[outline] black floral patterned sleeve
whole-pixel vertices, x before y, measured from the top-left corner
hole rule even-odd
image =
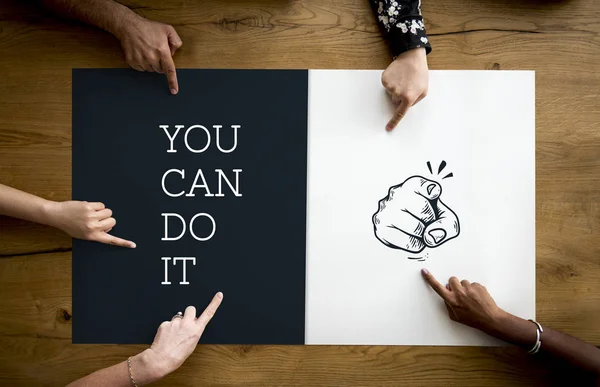
[[[379,24],[384,31],[386,36],[390,43],[392,52],[394,58],[404,52],[414,48],[425,47],[427,54],[432,50],[428,39],[426,35],[426,31],[420,9],[421,0],[370,0],[376,15]]]

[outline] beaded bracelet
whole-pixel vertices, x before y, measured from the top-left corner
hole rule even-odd
[[[127,360],[128,369],[129,377],[131,382],[134,387],[139,387],[135,380],[134,380],[132,372],[131,362],[131,358],[130,356]]]

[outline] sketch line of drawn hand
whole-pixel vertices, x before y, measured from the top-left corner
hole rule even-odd
[[[379,201],[379,208],[372,218],[376,238],[388,247],[402,250],[412,253],[419,253],[427,247],[434,248],[458,236],[460,232],[459,220],[456,214],[440,200],[442,188],[438,182],[427,179],[421,176],[412,176],[399,185],[392,186],[389,190],[387,196]]]

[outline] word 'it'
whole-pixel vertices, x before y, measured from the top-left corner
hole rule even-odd
[[[183,135],[184,143],[187,150],[193,153],[201,153],[205,151],[210,147],[212,140],[211,132],[204,125],[193,125],[188,127]],[[229,149],[222,148],[220,136],[222,125],[213,125],[212,127],[216,133],[216,145],[219,151],[223,153],[231,153],[237,148],[237,131],[242,125],[231,125],[231,129],[233,130],[233,143]],[[169,125],[159,125],[159,127],[163,129],[170,143],[167,153],[177,153],[177,150],[174,145],[175,140],[179,133],[185,126],[183,125],[175,125],[175,130],[172,134],[169,129]],[[193,141],[189,140],[194,137]]]
[[[187,273],[186,269],[187,263],[191,261],[194,266],[196,265],[196,257],[163,257],[160,259],[164,261],[164,273],[165,275],[164,280],[160,285],[171,285],[171,282],[169,280],[169,275],[168,271],[169,263],[172,259],[173,266],[176,266],[179,261],[183,261],[182,281],[179,282],[180,285],[187,285],[191,284],[187,280]]]

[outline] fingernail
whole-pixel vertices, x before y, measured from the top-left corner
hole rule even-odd
[[[173,89],[175,88],[171,89],[170,90],[170,91],[172,95],[176,95],[177,93],[177,89]]]
[[[219,292],[216,294],[217,298],[222,299],[223,297],[223,293],[221,292]]]
[[[423,268],[422,267],[421,271],[423,275],[429,275],[429,271],[427,269]]]
[[[429,235],[433,238],[436,244],[438,243],[445,238],[446,234],[446,232],[442,229],[436,229],[429,231]]]
[[[440,196],[441,192],[441,186],[434,182],[432,182],[427,184],[426,190],[430,200],[436,199]]]
[[[431,193],[435,187],[435,184],[430,184],[427,188],[427,189],[428,194],[432,194]]]
[[[393,127],[389,125],[386,126],[386,131],[392,131],[393,129]]]
[[[132,248],[136,248],[136,244],[133,242],[132,241],[130,245],[131,247]]]

